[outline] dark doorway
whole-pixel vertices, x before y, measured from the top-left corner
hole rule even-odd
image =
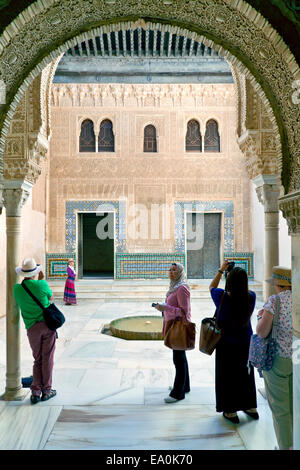
[[[199,215],[195,213],[187,213],[186,221],[187,225],[186,230],[188,235],[187,238],[187,277],[191,279],[210,279],[214,278],[216,273],[220,266],[220,252],[221,230],[221,213],[207,213]],[[195,245],[190,235],[197,233],[198,237],[202,240],[201,247]]]
[[[81,213],[79,216],[79,253],[80,277],[89,278],[114,278],[114,213],[105,213],[100,216],[95,213]]]

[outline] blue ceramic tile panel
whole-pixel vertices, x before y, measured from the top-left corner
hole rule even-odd
[[[66,278],[68,261],[69,258],[74,258],[75,264],[75,270],[76,268],[76,261],[74,253],[46,253],[45,268],[46,279],[53,280],[64,279]]]
[[[185,265],[185,257],[176,253],[172,253],[164,254],[166,253],[146,254],[141,253],[135,254],[120,254],[116,254],[116,277],[120,279],[125,278],[143,279],[160,278],[168,278],[168,271],[169,267],[172,262],[178,262]]]
[[[253,279],[254,275],[253,268],[253,260],[254,256],[253,253],[249,253],[243,252],[245,253],[231,252],[225,252],[224,255],[224,259],[228,259],[229,261],[233,261],[235,262],[235,266],[238,266],[246,270],[246,271],[248,275],[249,279]]]

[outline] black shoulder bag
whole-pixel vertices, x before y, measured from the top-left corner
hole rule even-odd
[[[55,330],[60,327],[64,324],[65,320],[65,318],[62,312],[58,309],[54,303],[51,303],[48,307],[44,307],[41,303],[28,288],[25,284],[23,279],[21,284],[22,286],[26,291],[43,311],[44,320],[48,328],[53,331],[57,331]]]

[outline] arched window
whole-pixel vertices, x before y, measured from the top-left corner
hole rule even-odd
[[[204,151],[207,152],[211,151],[212,152],[220,152],[220,138],[218,130],[218,125],[216,121],[214,120],[209,120],[206,125],[206,129],[204,141]]]
[[[114,139],[113,126],[111,121],[107,119],[102,121],[100,125],[100,129],[98,139],[98,152],[114,152]]]
[[[202,139],[200,131],[200,127],[198,121],[194,120],[190,120],[187,125],[186,140],[186,151],[201,152],[202,148]]]
[[[87,119],[82,122],[81,127],[80,139],[79,146],[79,151],[82,152],[95,152],[95,142],[94,125],[92,121],[88,119]]]
[[[156,128],[152,125],[147,125],[144,129],[144,152],[157,152],[157,147]]]

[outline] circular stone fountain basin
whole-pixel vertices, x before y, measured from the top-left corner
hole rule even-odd
[[[133,316],[131,317],[127,317],[121,318],[114,320],[110,323],[110,329],[112,334],[123,339],[130,340],[163,340],[162,331],[163,321],[162,317],[154,316]]]

